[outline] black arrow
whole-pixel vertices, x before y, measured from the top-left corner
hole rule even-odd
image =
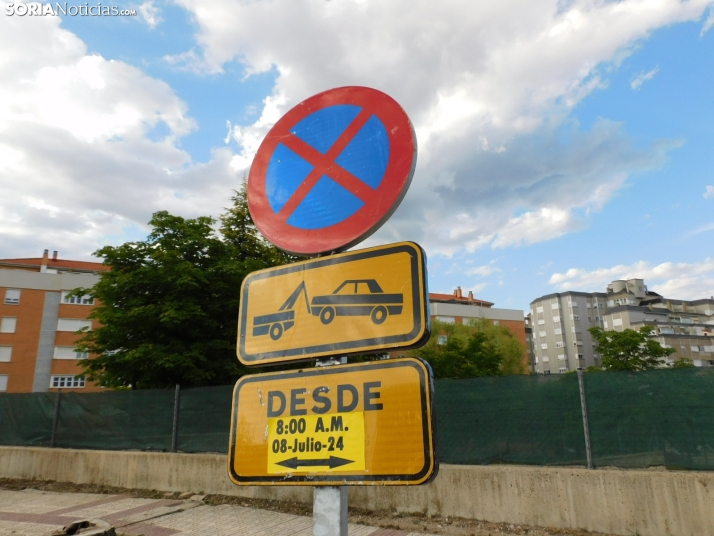
[[[337,457],[331,456],[327,459],[309,459],[301,460],[296,457],[279,462],[275,464],[296,470],[298,466],[329,466],[330,469],[342,466],[347,464],[354,463],[354,461]]]

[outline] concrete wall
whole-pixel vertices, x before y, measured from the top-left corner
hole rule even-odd
[[[688,536],[714,534],[714,474],[699,472],[596,470],[518,466],[466,466],[442,465],[439,475],[430,485],[415,487],[374,487],[350,488],[350,505],[359,508],[412,512],[559,528],[583,529],[626,536]],[[311,502],[312,490],[306,487],[237,487],[227,477],[226,456],[115,451],[101,451],[8,447],[0,447],[0,477],[51,480],[170,491],[186,491]]]

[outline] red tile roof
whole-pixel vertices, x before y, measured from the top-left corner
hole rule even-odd
[[[490,307],[494,305],[494,303],[474,298],[462,297],[457,297],[456,295],[452,294],[429,293],[429,298],[430,302],[440,302],[455,303],[469,305],[477,305],[485,307]]]
[[[60,259],[54,260],[50,257],[47,261],[47,267],[51,269],[80,270],[78,271],[109,271],[110,267],[97,262],[83,261],[79,261]],[[38,258],[0,259],[0,265],[5,264],[24,267],[36,267],[39,269],[43,262],[43,258]]]

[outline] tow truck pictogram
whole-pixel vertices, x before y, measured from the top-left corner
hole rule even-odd
[[[257,336],[269,334],[272,340],[279,340],[283,333],[294,325],[295,312],[293,308],[298,299],[300,294],[304,294],[308,313],[311,312],[308,295],[304,281],[298,285],[298,286],[279,309],[280,312],[267,315],[257,316],[253,318],[253,336]]]
[[[317,296],[310,301],[307,292],[305,282],[300,283],[276,313],[253,317],[253,336],[270,335],[271,339],[276,340],[280,339],[284,331],[293,327],[295,323],[295,312],[294,307],[300,295],[304,294],[306,306],[308,314],[319,317],[322,324],[326,325],[331,323],[336,316],[369,316],[375,325],[382,324],[389,315],[400,315],[403,309],[404,295],[400,293],[385,293],[375,279],[367,279],[363,280],[345,280],[331,295]]]

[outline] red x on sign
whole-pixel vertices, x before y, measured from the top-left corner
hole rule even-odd
[[[344,250],[360,242],[383,224],[397,207],[410,183],[416,160],[416,144],[412,126],[405,112],[392,98],[377,90],[361,87],[343,87],[323,92],[308,99],[292,109],[276,123],[261,144],[250,171],[248,187],[249,207],[255,223],[266,238],[282,249],[294,253],[308,255]]]

